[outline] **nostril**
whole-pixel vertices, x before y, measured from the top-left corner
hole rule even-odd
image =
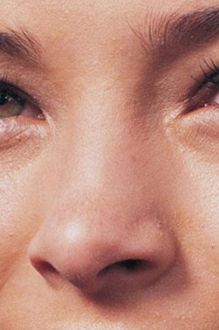
[[[125,260],[118,263],[118,267],[119,266],[123,268],[125,268],[130,271],[135,271],[149,266],[149,263],[146,262],[142,260],[132,259],[127,259],[129,260]]]
[[[123,260],[112,264],[104,268],[100,273],[101,274],[107,273],[108,272],[112,270],[118,269],[123,270],[130,272],[135,272],[148,269],[148,270],[152,268],[152,263],[148,261],[137,259],[126,259],[128,260]]]
[[[46,275],[51,275],[57,273],[56,269],[48,262],[44,261],[34,261],[36,262],[32,262],[33,266],[36,268],[39,273]]]
[[[42,263],[41,264],[41,268],[45,271],[43,272],[51,273],[55,273],[57,272],[55,268],[49,263],[48,262],[44,262]]]

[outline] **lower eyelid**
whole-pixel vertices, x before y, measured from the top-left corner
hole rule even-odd
[[[45,120],[45,117],[41,110],[34,106],[27,103],[26,102],[25,108],[22,112],[20,116],[24,116],[33,118],[34,120],[34,118],[40,120]]]
[[[186,102],[185,113],[188,113],[193,112],[206,107],[206,105],[210,105],[212,102],[213,97],[217,94],[217,90],[216,87],[209,87],[201,90],[195,95],[194,96],[187,99]],[[218,92],[219,94],[219,89]]]
[[[210,138],[219,138],[219,108],[216,104],[216,106],[212,105],[208,105],[203,109],[204,108],[197,109],[197,110],[190,113],[185,114],[180,120],[181,121],[180,123],[182,130],[189,130],[195,134],[204,135],[208,136]]]
[[[31,124],[28,118],[23,118],[19,117],[16,119],[8,118],[1,120],[0,121],[0,151],[3,149],[7,149],[21,143],[23,143],[32,138],[35,137],[42,139],[43,138],[47,135],[47,131],[45,127],[39,125]]]

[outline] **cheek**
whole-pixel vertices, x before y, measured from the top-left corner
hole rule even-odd
[[[177,234],[184,257],[188,265],[188,269],[196,283],[205,282],[205,285],[215,289],[218,285],[219,263],[219,209],[219,173],[218,168],[215,163],[211,164],[200,160],[195,153],[189,153],[183,152],[183,160],[180,159],[182,165],[176,180],[175,188],[172,194],[173,205],[172,210],[175,219]]]
[[[36,219],[33,202],[35,197],[33,195],[30,199],[28,187],[26,183],[31,181],[24,175],[20,173],[15,175],[11,175],[6,178],[1,178],[0,183],[0,231],[1,235],[0,244],[0,291],[3,286],[10,276],[21,256],[21,255],[26,253],[26,247],[34,230]]]

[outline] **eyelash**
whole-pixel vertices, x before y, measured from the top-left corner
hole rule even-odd
[[[214,85],[219,85],[219,78],[218,81],[214,80],[215,76],[219,74],[219,68],[213,60],[211,60],[211,63],[209,63],[205,60],[204,62],[206,66],[208,71],[205,70],[205,68],[203,68],[203,66],[200,67],[202,71],[204,82],[203,80],[203,84],[208,83],[210,83]]]
[[[209,63],[206,59],[203,64],[203,65],[200,66],[201,73],[201,77],[197,78],[191,77],[196,82],[195,87],[191,90],[189,94],[186,98],[186,102],[188,105],[188,112],[194,111],[198,108],[202,108],[210,105],[209,103],[214,96],[217,91],[219,92],[219,66],[217,66],[215,62],[214,62],[211,58]]]
[[[8,100],[14,100],[17,104],[22,106],[25,107],[26,105],[30,105],[30,106],[36,113],[36,118],[41,120],[45,118],[42,111],[41,112],[41,107],[37,100],[32,96],[29,94],[23,91],[22,89],[18,87],[19,83],[11,83],[8,79],[6,75],[1,78],[0,79],[0,94],[4,94],[7,96]],[[22,115],[23,114],[16,116],[18,117]]]
[[[202,108],[208,106],[209,100],[213,97],[217,90],[219,91],[219,65],[218,67],[212,58],[210,61],[204,60],[203,65],[200,66],[201,73],[201,77],[197,78],[191,77],[196,82],[195,86],[184,99],[187,104],[187,112],[191,112],[198,108]],[[11,83],[8,79],[7,75],[4,75],[0,80],[0,94],[3,93],[16,102],[20,105],[24,106],[28,104],[38,112],[36,118],[41,120],[45,118],[40,106],[39,102],[35,98],[18,87],[20,83]],[[23,116],[21,114],[16,117]]]

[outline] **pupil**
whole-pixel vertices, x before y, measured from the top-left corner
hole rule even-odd
[[[0,105],[5,105],[8,101],[8,100],[5,94],[0,94]]]

